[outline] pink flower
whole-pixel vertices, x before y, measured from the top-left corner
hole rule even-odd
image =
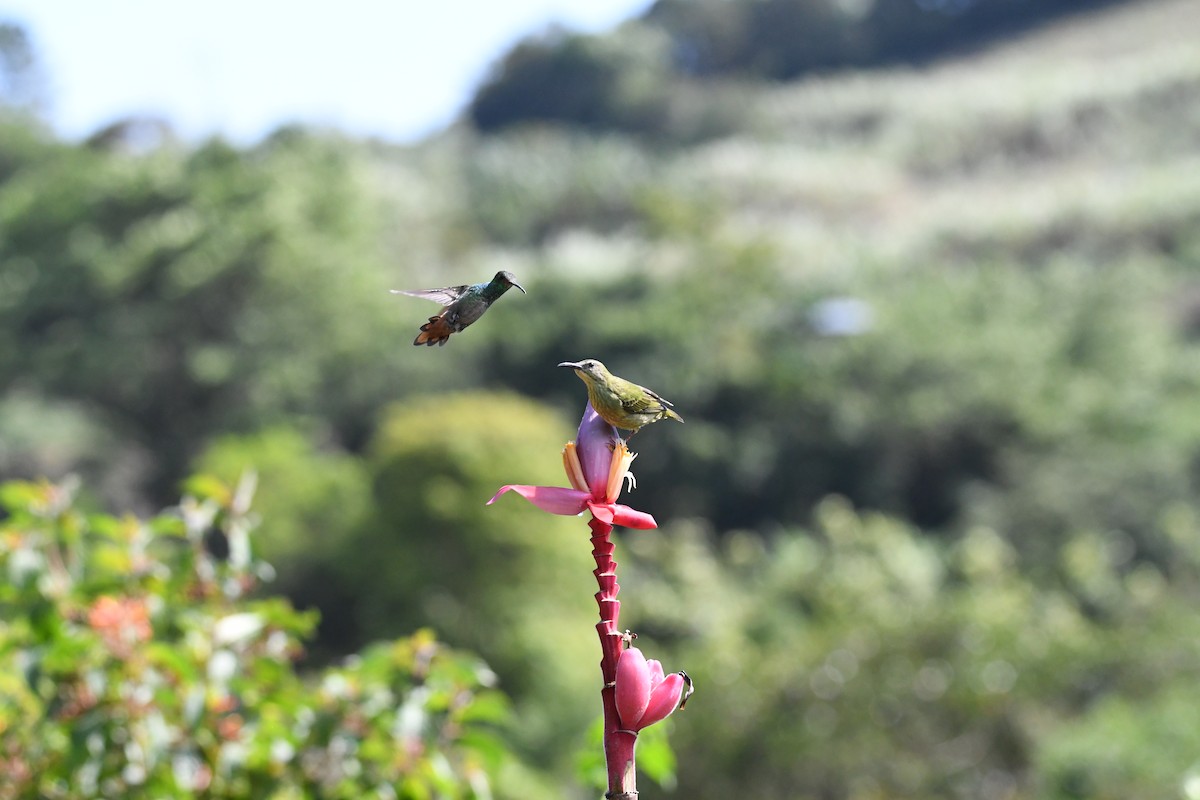
[[[660,662],[656,660],[647,660],[638,648],[631,647],[624,650],[618,659],[615,686],[615,702],[623,729],[636,732],[667,717],[678,708],[682,708],[692,690],[691,682],[686,673],[680,672],[665,676]]]
[[[632,488],[635,484],[629,467],[635,457],[613,427],[601,419],[588,402],[574,443],[569,441],[563,451],[564,468],[572,488],[519,485],[504,485],[488,502],[489,506],[506,492],[513,491],[543,510],[555,514],[573,516],[588,510],[598,520],[607,524],[640,529],[656,528],[657,524],[652,516],[616,502],[626,479]]]

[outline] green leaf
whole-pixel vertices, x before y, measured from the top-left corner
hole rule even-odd
[[[598,716],[588,728],[585,738],[585,743],[576,754],[575,761],[575,773],[579,782],[584,785],[597,788],[602,791],[607,788],[607,772],[603,741],[603,716]]]
[[[223,507],[227,506],[232,499],[232,491],[229,486],[217,477],[210,474],[197,474],[185,480],[183,486],[184,492],[201,500],[208,499],[214,500]]]
[[[488,766],[493,771],[499,768],[504,761],[511,756],[511,744],[498,735],[476,729],[468,729],[455,743],[457,748],[474,753],[482,759]]]
[[[476,694],[470,703],[460,713],[460,720],[465,723],[483,722],[494,723],[503,723],[510,719],[512,710],[510,700],[498,691],[486,690]]]
[[[45,497],[45,487],[35,483],[19,481],[13,481],[0,484],[0,504],[9,511],[15,513],[29,510]]]
[[[636,754],[637,767],[640,772],[668,790],[674,786],[676,778],[676,758],[668,740],[668,722],[663,722],[644,729],[639,733]]]

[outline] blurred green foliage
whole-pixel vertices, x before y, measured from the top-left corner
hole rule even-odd
[[[583,406],[582,385],[556,362],[591,356],[672,398],[688,423],[638,434],[637,490],[625,500],[657,517],[661,531],[628,533],[619,543],[624,623],[641,633],[647,654],[693,674],[700,693],[669,723],[676,756],[646,748],[656,779],[685,797],[1034,798],[1200,796],[1194,733],[1200,441],[1200,126],[1200,55],[1188,0],[1146,0],[969,57],[913,70],[835,74],[785,85],[689,79],[661,94],[663,43],[635,25],[624,43],[576,39],[571,53],[598,75],[607,113],[653,110],[654,136],[541,124],[480,136],[464,126],[408,148],[286,128],[255,147],[142,143],[119,125],[83,145],[57,141],[32,122],[0,118],[0,471],[7,477],[83,475],[82,509],[159,507],[194,470],[233,481],[249,467],[259,475],[260,550],[277,569],[271,589],[322,615],[304,668],[319,671],[346,655],[426,626],[490,663],[518,718],[497,796],[584,797],[574,773],[599,710],[590,557],[583,522],[546,516],[514,497],[483,505],[503,483],[564,484],[558,454]],[[479,280],[510,268],[528,289],[442,349],[408,345],[432,305],[385,291]],[[608,71],[636,49],[647,85],[628,87]],[[736,3],[658,4],[716,16]],[[5,616],[8,630],[31,625],[41,607]],[[24,678],[11,660],[0,678],[17,687]]]
[[[282,598],[249,598],[264,565],[253,556],[248,504],[253,482],[245,481],[232,490],[211,478],[198,477],[178,508],[149,520],[84,513],[75,506],[69,485],[14,483],[1,485],[0,566],[8,578],[0,588],[4,622],[0,627],[0,796],[7,798],[58,797],[156,797],[357,798],[379,792],[398,799],[492,797],[489,786],[510,756],[501,732],[510,722],[507,700],[492,687],[495,675],[477,658],[452,651],[427,632],[373,645],[343,665],[304,677],[294,664],[317,619],[313,613],[298,613]],[[213,538],[225,540],[228,555],[216,558]]]
[[[701,523],[674,523],[656,537],[632,537],[622,583],[637,587],[637,603],[627,607],[627,621],[686,663],[701,692],[673,722],[672,741],[681,752],[680,795],[718,797],[753,787],[763,797],[1084,797],[1175,796],[1197,760],[1196,739],[1181,709],[1195,711],[1193,685],[1200,653],[1195,607],[1200,589],[1196,527],[1157,531],[1171,564],[1168,570],[1129,561],[1128,543],[1113,535],[1076,534],[1052,558],[1069,578],[1052,586],[1021,570],[1017,553],[992,529],[977,526],[953,544],[938,543],[890,516],[857,513],[841,498],[822,502],[812,532],[793,531],[768,541],[747,530],[719,540]],[[687,768],[691,752],[705,753],[702,769]]]
[[[351,545],[351,532],[370,512],[370,492],[367,472],[359,460],[334,447],[316,449],[311,438],[291,427],[275,427],[245,436],[228,434],[216,440],[197,461],[197,469],[231,483],[247,472],[257,474],[256,509],[263,519],[255,538],[256,551],[275,571],[269,590],[286,595],[303,608],[315,608],[323,611],[317,639],[307,653],[310,659],[320,663],[367,645],[366,637],[356,635],[343,619],[350,589],[331,567]],[[387,632],[390,639],[415,627]]]
[[[591,568],[589,530],[582,520],[529,514],[530,507],[511,497],[490,508],[484,504],[504,483],[566,485],[558,453],[572,436],[571,426],[552,410],[515,395],[499,393],[425,396],[386,409],[369,454],[375,509],[373,517],[356,531],[338,560],[351,610],[344,617],[365,637],[394,636],[423,624],[431,624],[444,636],[483,655],[501,677],[504,688],[515,700],[523,723],[516,740],[532,752],[564,760],[574,752],[561,741],[565,731],[581,731],[596,714],[596,643],[591,631],[597,609],[586,584]]]

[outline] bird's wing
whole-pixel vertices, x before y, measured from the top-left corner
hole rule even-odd
[[[667,400],[652,390],[646,389],[647,394],[663,406],[666,407],[674,407],[673,403]]]
[[[434,301],[444,306],[448,306],[460,298],[468,290],[469,285],[421,290],[390,290],[395,294],[401,294]]]
[[[673,406],[673,404],[663,398],[653,391],[635,384],[636,388],[641,389],[641,392],[636,392],[631,396],[622,400],[622,406],[627,412],[636,413],[658,410]]]

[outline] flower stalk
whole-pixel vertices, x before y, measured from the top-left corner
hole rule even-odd
[[[591,540],[596,567],[594,571],[598,586],[596,597],[600,619],[596,626],[602,651],[601,670],[603,683],[601,692],[604,717],[603,737],[609,790],[606,798],[637,798],[635,752],[637,733],[622,728],[616,704],[616,685],[617,665],[627,639],[619,630],[620,599],[616,599],[620,589],[616,573],[617,563],[613,557],[614,545],[611,539],[613,525],[594,518],[589,523],[592,533]]]
[[[681,707],[691,693],[691,682],[683,672],[665,676],[658,661],[647,661],[638,649],[628,645],[634,636],[619,629],[620,601],[612,532],[615,525],[643,529],[658,527],[652,516],[616,502],[626,482],[631,490],[637,485],[629,468],[635,457],[613,427],[601,419],[588,402],[575,441],[565,445],[562,456],[570,488],[521,485],[504,485],[488,503],[492,504],[507,491],[515,492],[546,512],[563,515],[577,515],[586,510],[592,514],[589,524],[597,585],[596,597],[600,620],[595,626],[601,643],[602,703],[604,718],[604,751],[607,762],[608,800],[637,800],[635,752],[638,732]]]

